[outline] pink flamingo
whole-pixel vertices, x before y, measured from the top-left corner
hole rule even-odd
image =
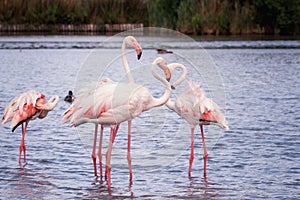
[[[127,83],[119,83],[108,81],[106,83],[102,83],[90,93],[86,93],[75,100],[71,107],[64,113],[63,120],[65,122],[69,121],[72,126],[77,126],[83,123],[92,123],[111,126],[110,135],[110,141],[106,155],[106,172],[108,188],[111,188],[111,181],[110,176],[111,166],[110,161],[113,143],[120,123],[131,120],[139,115],[143,112],[155,107],[161,106],[167,102],[171,93],[171,87],[168,81],[158,75],[155,69],[157,64],[161,69],[166,68],[167,62],[161,58],[157,58],[152,64],[152,72],[153,76],[164,84],[166,88],[166,90],[162,97],[158,98],[154,98],[146,88],[140,85],[131,82]],[[128,142],[128,147],[130,152],[130,139]],[[128,131],[128,135],[130,135],[130,125]]]
[[[195,126],[199,124],[201,132],[204,151],[203,155],[204,161],[204,177],[206,177],[206,163],[208,155],[205,142],[203,127],[203,125],[216,125],[226,130],[230,129],[229,128],[226,120],[218,105],[206,96],[202,88],[197,84],[190,81],[189,84],[189,88],[177,98],[175,102],[173,102],[169,99],[166,105],[168,108],[176,112],[180,116],[188,122],[191,128],[191,151],[189,167],[188,173],[190,177],[191,175],[192,165],[194,157],[194,132]],[[168,80],[170,80],[171,76],[176,68],[181,68],[184,72],[185,70],[184,66],[179,64],[168,64],[168,69],[164,69],[166,78]],[[183,79],[175,82],[172,86],[175,87],[181,83]]]
[[[20,166],[22,167],[21,163],[21,159],[22,151],[24,154],[24,164],[23,168],[26,164],[26,151],[25,140],[24,142],[27,127],[30,120],[33,120],[37,118],[43,118],[47,116],[48,112],[54,109],[59,100],[59,97],[55,95],[50,98],[48,102],[46,102],[46,96],[39,92],[34,90],[30,90],[14,98],[5,109],[2,120],[2,124],[7,123],[5,122],[11,121],[10,127],[12,130],[12,132],[20,125],[22,124],[22,139],[20,144],[18,161]]]
[[[136,52],[138,61],[141,57],[142,53],[142,49],[138,42],[137,41],[133,36],[128,36],[124,38],[121,48],[122,50],[122,60],[126,75],[127,75],[128,81],[129,82],[133,83],[134,81],[132,77],[128,62],[126,56],[126,46],[130,46],[134,48]],[[95,124],[94,139],[92,151],[92,157],[94,169],[94,174],[97,178],[96,154],[96,145],[98,128],[98,124],[97,123]],[[98,150],[98,154],[100,173],[100,178],[102,178],[102,144],[104,127],[105,126],[101,125],[100,130],[100,137]],[[90,95],[90,93],[93,93],[95,89],[95,85],[91,84],[92,85],[88,86],[81,91],[77,98],[82,98],[77,101],[84,101],[83,99],[88,95]],[[128,164],[130,171],[130,180],[132,179],[131,160],[130,153],[130,149],[128,149]],[[101,79],[99,83],[96,85],[100,84],[113,83],[110,79],[105,77]],[[130,139],[130,134],[131,122],[129,119],[128,124],[128,139]],[[117,124],[116,129],[116,133],[117,131],[119,126]]]

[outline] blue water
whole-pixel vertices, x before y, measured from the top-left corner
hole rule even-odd
[[[226,98],[224,105],[230,130],[225,132],[216,128],[206,129],[210,146],[207,167],[207,178],[203,178],[203,166],[201,138],[198,127],[195,137],[195,158],[193,166],[192,177],[188,177],[190,129],[186,123],[164,106],[147,112],[133,120],[132,138],[133,184],[129,186],[129,179],[126,156],[126,123],[122,124],[113,147],[112,164],[112,189],[108,191],[106,183],[94,178],[90,142],[93,132],[93,126],[85,125],[77,129],[61,122],[62,114],[70,105],[62,100],[69,90],[76,88],[82,70],[94,52],[96,46],[103,57],[99,57],[99,66],[105,58],[116,57],[119,53],[120,42],[102,44],[97,42],[107,40],[107,36],[23,36],[21,37],[0,37],[0,108],[1,112],[14,96],[33,88],[45,93],[48,98],[56,93],[62,99],[55,109],[43,120],[38,119],[29,123],[25,140],[27,147],[27,166],[21,170],[17,162],[21,132],[20,127],[12,134],[8,124],[0,126],[0,199],[101,199],[106,198],[122,199],[126,198],[167,199],[296,199],[300,199],[300,142],[299,138],[300,110],[300,54],[299,41],[263,41],[199,41],[200,45],[204,46],[219,72]],[[136,63],[149,63],[157,56],[154,43],[149,44],[140,37],[145,48],[142,60]],[[191,44],[177,41],[169,44],[168,48],[175,51],[195,52],[189,48]],[[210,85],[202,72],[198,80],[193,68],[189,68],[192,79]],[[149,78],[135,69],[137,83]],[[125,79],[107,70],[103,75],[108,75],[116,81]],[[100,77],[87,69],[87,79],[92,81]],[[175,55],[162,55],[169,60],[185,61]],[[161,96],[161,91],[153,90],[153,95]],[[216,140],[210,139],[214,132],[218,133]],[[108,127],[103,138],[108,140]],[[117,67],[123,65],[116,59]],[[151,89],[151,81],[145,85]],[[129,58],[131,64],[136,60]],[[102,151],[106,152],[106,143]]]

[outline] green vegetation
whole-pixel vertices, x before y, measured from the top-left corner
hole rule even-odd
[[[43,25],[52,26],[58,24],[71,24],[75,25],[88,24],[94,24],[98,25],[109,24],[134,23],[142,23],[146,26],[155,26],[169,28],[192,34],[251,34],[255,33],[292,35],[300,33],[300,0],[0,0],[0,25],[7,25],[23,24],[28,25]]]

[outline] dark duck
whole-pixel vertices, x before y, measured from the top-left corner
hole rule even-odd
[[[74,100],[73,92],[71,91],[69,91],[67,96],[65,97],[64,101],[69,102],[67,103],[72,103]]]

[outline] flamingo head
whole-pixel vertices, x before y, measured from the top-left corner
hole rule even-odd
[[[137,56],[138,61],[141,58],[142,54],[142,49],[141,47],[135,38],[136,37],[131,36],[127,36],[125,39],[126,46],[127,45],[131,46],[135,49]]]
[[[165,61],[162,57],[158,57],[155,61],[156,63],[164,72],[165,77],[168,82],[170,82],[171,78],[171,72],[169,68],[168,67],[166,60]],[[172,84],[171,87],[172,89],[176,89],[175,88]]]

